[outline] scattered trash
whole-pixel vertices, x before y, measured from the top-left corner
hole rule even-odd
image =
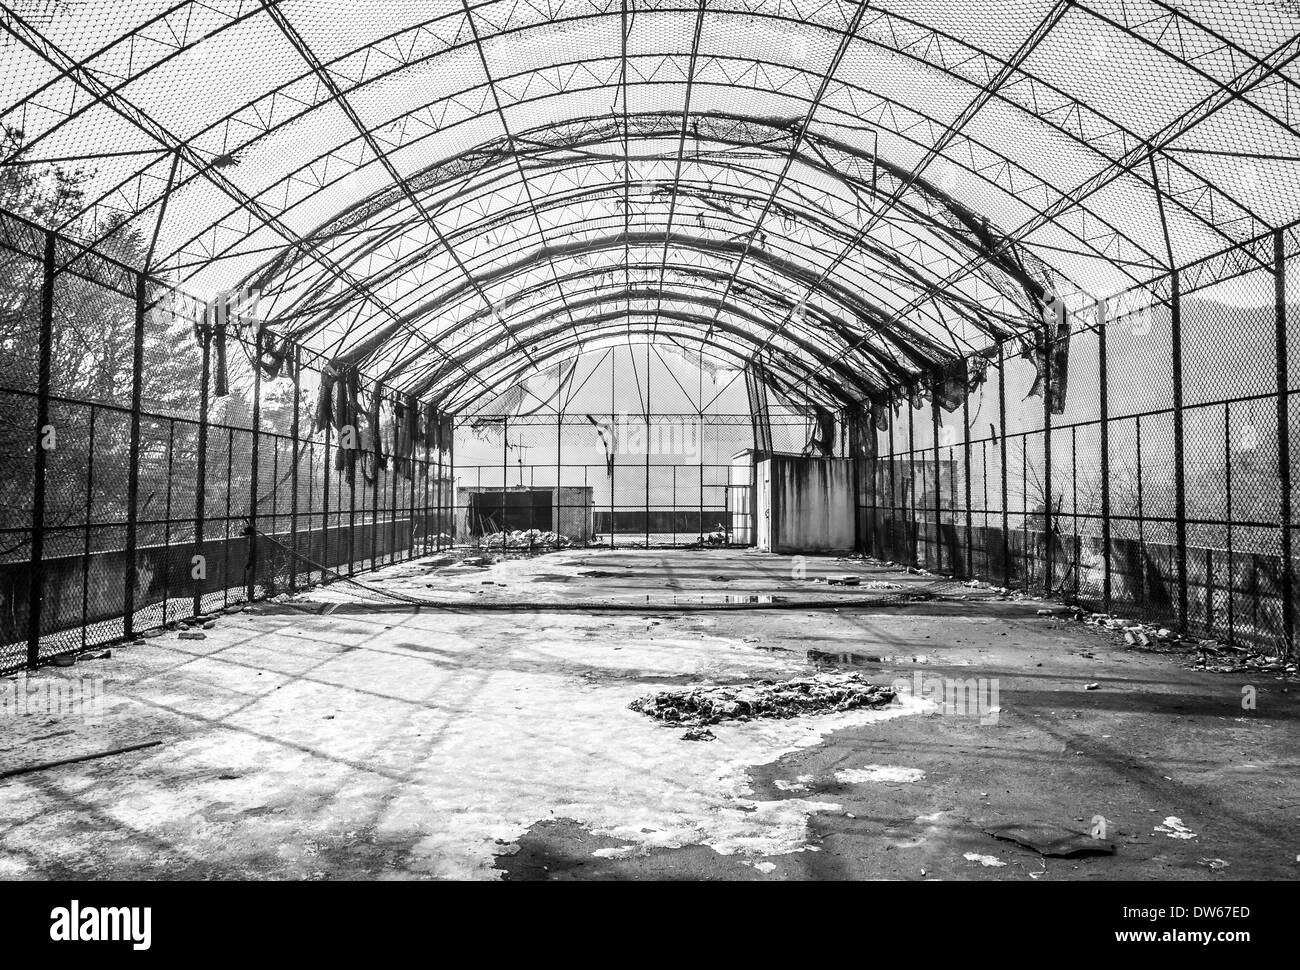
[[[186,631],[179,634],[179,639],[190,640],[201,640],[206,639],[206,634],[196,631]]]
[[[978,862],[984,867],[1004,867],[1008,864],[994,856],[983,855],[972,852],[964,853],[963,858],[969,861]]]
[[[1088,691],[1099,690],[1100,688],[1099,683],[1092,683],[1086,684],[1084,689]]]
[[[860,583],[860,578],[853,575],[831,576],[828,581],[831,585],[858,586]]]
[[[76,655],[71,654],[65,654],[52,658],[53,665],[61,667],[72,667],[77,661]]]
[[[759,717],[786,718],[801,715],[844,711],[864,707],[882,707],[896,698],[893,690],[873,684],[857,673],[819,675],[813,678],[795,679],[778,683],[766,679],[751,685],[706,686],[660,692],[636,699],[628,707],[662,721],[692,725],[709,725],[725,720],[746,720]]]
[[[1224,860],[1216,858],[1203,858],[1197,863],[1213,871],[1220,871],[1229,867],[1229,863]]]
[[[1165,817],[1163,824],[1155,827],[1153,831],[1165,834],[1170,838],[1186,840],[1198,837],[1195,833],[1191,832],[1183,823],[1180,818],[1173,816]]]
[[[1046,857],[1068,858],[1077,856],[1115,854],[1116,848],[1115,843],[1053,823],[1044,821],[1029,821],[1000,825],[984,829],[985,833],[997,839],[1011,842],[1033,850]]]
[[[716,547],[727,545],[730,543],[730,533],[721,523],[717,523],[714,530],[706,534],[701,534],[698,539],[696,544],[702,547],[706,545]]]
[[[96,660],[104,660],[112,658],[112,651],[109,649],[98,652],[91,652],[83,653],[76,658],[78,662]]]

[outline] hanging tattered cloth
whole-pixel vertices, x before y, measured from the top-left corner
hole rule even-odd
[[[363,450],[372,456],[371,469],[367,471],[363,460],[363,472],[369,480],[373,481],[377,475],[379,470],[387,468],[387,456],[384,449],[381,424],[381,415],[382,395],[378,386],[372,390],[370,405],[366,412],[367,424],[367,431]]]
[[[586,414],[587,419],[596,429],[597,435],[605,450],[607,470],[607,475],[612,478],[614,466],[614,454],[616,447],[616,433],[611,423],[596,418],[590,414]]]
[[[888,397],[873,398],[870,401],[870,413],[872,424],[877,431],[889,431],[889,415],[890,403]]]
[[[227,397],[229,393],[227,359],[226,355],[227,329],[223,314],[212,304],[204,308],[200,322],[195,325],[195,336],[201,347],[209,346],[214,355],[212,362],[212,374],[215,397]]]
[[[359,444],[357,427],[359,386],[359,374],[356,366],[344,366],[334,371],[329,385],[333,392],[332,408],[318,401],[318,422],[325,410],[325,418],[332,421],[338,433],[338,447],[335,454],[335,470],[346,471],[346,481],[354,483]],[[324,380],[322,386],[322,396],[326,393]]]
[[[418,412],[416,402],[412,395],[407,394],[394,402],[393,441],[392,452],[395,472],[409,480],[412,478],[417,431]]]
[[[803,451],[804,456],[819,455],[823,457],[831,457],[833,453],[833,444],[835,432],[835,415],[831,410],[818,405],[814,405],[814,428],[811,436]]]
[[[421,441],[427,448],[442,451],[450,450],[452,446],[452,439],[454,415],[441,411],[433,402],[426,402],[424,409],[424,417]]]
[[[339,370],[332,364],[325,364],[321,369],[317,403],[313,423],[313,431],[320,432],[335,426],[333,401],[334,389],[340,375]]]
[[[424,414],[421,430],[421,442],[427,449],[441,451],[443,447],[440,435],[440,413],[437,405],[432,402],[425,402],[424,407]]]
[[[275,334],[265,327],[264,323],[259,322],[256,337],[256,364],[261,370],[264,376],[273,380],[278,378],[283,370],[286,377],[294,377],[297,371],[298,361],[295,342],[289,337],[283,337],[277,342]]]
[[[936,374],[933,390],[933,399],[938,406],[949,413],[957,410],[965,399],[968,392],[967,360],[963,357],[941,365]]]
[[[1035,377],[1026,397],[1043,395],[1044,376],[1048,377],[1047,400],[1051,414],[1061,414],[1065,410],[1070,332],[1070,327],[1063,300],[1055,299],[1046,303],[1043,308],[1044,326],[1036,329],[1030,336],[1022,340],[1023,349],[1021,355],[1034,365]]]

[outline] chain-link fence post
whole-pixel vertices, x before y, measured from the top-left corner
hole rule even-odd
[[[259,325],[256,331],[253,358],[253,376],[252,427],[249,512],[247,538],[247,557],[245,569],[245,587],[246,597],[250,602],[255,598],[256,574],[258,563],[257,523],[260,460],[261,388],[262,376],[261,353],[261,330]]]
[[[123,610],[124,614],[124,636],[129,639],[134,636],[135,595],[138,578],[137,550],[138,532],[139,461],[143,383],[145,304],[146,276],[140,272],[136,277],[132,369],[132,381],[128,463],[128,481],[126,507],[126,531]]]
[[[1175,509],[1175,546],[1177,581],[1177,619],[1181,629],[1187,629],[1189,623],[1188,606],[1187,521],[1185,477],[1184,426],[1184,399],[1180,272],[1175,268],[1171,274],[1171,354],[1173,394],[1173,430]]]
[[[289,351],[290,355],[293,402],[291,424],[291,435],[292,441],[290,478],[291,482],[290,513],[290,540],[293,553],[289,558],[289,589],[292,593],[296,588],[298,556],[299,474],[300,448],[300,382],[301,350],[295,344]],[[309,553],[311,549],[309,542],[308,547]]]
[[[47,450],[50,403],[51,356],[55,273],[55,235],[51,230],[44,233],[43,279],[41,292],[37,398],[37,414],[33,437],[34,447],[34,484],[29,582],[27,646],[27,665],[34,668],[39,660],[39,647],[45,590],[44,548]]]
[[[1286,276],[1284,231],[1276,230],[1273,237],[1274,252],[1275,330],[1276,354],[1276,396],[1278,451],[1278,465],[1280,484],[1280,527],[1281,531],[1283,636],[1287,654],[1294,652],[1294,569],[1292,545],[1292,514],[1289,397],[1288,393],[1289,377],[1287,335]]]
[[[200,394],[198,438],[195,477],[195,492],[194,557],[203,556],[206,503],[206,474],[209,427],[208,420],[211,347],[213,333],[209,322],[205,320],[199,330],[201,353]],[[196,615],[202,612],[202,598],[205,579],[194,579],[193,612]],[[206,570],[202,570],[199,575],[206,577]]]
[[[1042,357],[1043,441],[1043,520],[1044,564],[1043,593],[1050,596],[1053,590],[1054,566],[1054,542],[1055,524],[1053,512],[1052,447],[1052,383],[1053,379],[1052,360],[1055,349],[1055,314],[1049,309],[1043,314],[1042,341],[1043,353]]]
[[[1003,586],[1009,588],[1012,583],[1011,562],[1012,554],[1010,536],[1009,511],[1009,495],[1007,475],[1007,444],[1008,438],[1006,422],[1006,360],[1004,343],[999,341],[997,347],[998,357],[998,428],[1000,443],[999,453],[1000,469],[1000,486],[1003,575]]]
[[[1101,540],[1103,567],[1102,609],[1107,615],[1111,612],[1112,585],[1112,537],[1109,427],[1109,401],[1106,303],[1102,299],[1097,305],[1099,400],[1101,520]]]
[[[935,486],[934,504],[933,509],[935,516],[933,532],[935,571],[940,573],[943,568],[942,511],[942,497],[941,476],[939,404],[940,392],[939,381],[936,377],[931,387],[932,454],[934,469],[933,482]],[[929,561],[928,545],[927,547],[927,566]]]

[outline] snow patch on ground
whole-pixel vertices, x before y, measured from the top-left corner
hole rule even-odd
[[[836,780],[843,783],[887,782],[910,783],[921,780],[924,776],[924,771],[920,769],[872,764],[859,769],[848,769],[837,771],[835,775]]]
[[[1163,824],[1155,827],[1153,831],[1165,834],[1170,838],[1184,840],[1196,838],[1197,834],[1184,825],[1180,818],[1173,816],[1165,817]]]

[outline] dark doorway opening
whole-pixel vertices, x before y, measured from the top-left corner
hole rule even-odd
[[[534,529],[545,532],[553,531],[553,495],[550,489],[520,489],[518,490],[471,493],[469,497],[469,525],[472,536],[480,536],[504,531],[527,530]]]

